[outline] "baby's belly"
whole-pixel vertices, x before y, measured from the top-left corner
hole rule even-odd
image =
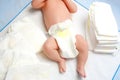
[[[59,12],[61,11],[57,12],[56,11],[54,12],[46,12],[48,13],[44,14],[44,18],[46,26],[49,28],[50,26],[55,24],[66,20],[71,18],[71,14],[67,11],[65,11],[67,12],[63,11]]]
[[[46,4],[46,5],[43,9],[43,13],[46,26],[49,28],[50,26],[55,24],[66,20],[66,19],[70,19],[71,14],[70,13],[66,6],[63,2],[64,1],[55,0],[57,1],[50,4],[50,2]],[[53,0],[51,0],[51,1],[52,1]]]

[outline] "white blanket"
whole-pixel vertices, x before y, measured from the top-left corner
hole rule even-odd
[[[46,33],[43,22],[42,17],[42,15],[40,11],[36,11],[31,8],[31,6],[28,6],[24,12],[16,18],[14,22],[9,26],[11,26],[9,29],[9,33],[4,36],[3,39],[0,40],[0,80],[81,80],[76,71],[76,59],[68,60],[66,64],[67,68],[66,72],[64,74],[60,74],[58,68],[57,63],[54,62],[45,57],[43,53],[41,52],[42,46],[42,45],[46,39]],[[89,52],[89,55],[88,60],[86,66],[86,72],[87,76],[86,80],[111,80],[113,75],[116,70],[116,69],[120,62],[120,56],[118,53],[116,56],[99,54],[95,54],[91,52]],[[77,32],[82,35],[84,35],[84,31],[85,25],[87,18],[87,11],[82,7],[78,5],[78,11],[77,13],[73,15],[73,20],[76,24],[78,26],[75,26],[76,32]]]

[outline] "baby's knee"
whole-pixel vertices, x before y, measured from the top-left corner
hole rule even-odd
[[[46,41],[43,45],[43,51],[49,51],[51,47],[49,43],[47,42]]]
[[[76,35],[76,48],[80,51],[88,51],[88,46],[87,42],[84,38],[84,37],[80,35]]]
[[[56,50],[58,49],[58,45],[57,44],[53,38],[49,38],[43,45],[43,50],[47,51]]]

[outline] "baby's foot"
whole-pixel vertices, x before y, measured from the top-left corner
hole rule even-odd
[[[65,59],[64,61],[64,59],[62,60],[58,63],[60,73],[61,72],[62,73],[66,71]]]
[[[84,67],[77,67],[78,74],[82,77],[85,78],[86,76],[85,70]]]

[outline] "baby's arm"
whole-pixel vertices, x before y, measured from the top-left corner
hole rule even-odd
[[[32,0],[32,7],[36,9],[38,9],[42,8],[45,4],[45,1],[47,0]]]
[[[63,1],[66,5],[68,9],[71,13],[73,13],[77,11],[77,7],[75,3],[71,0],[63,0]]]

